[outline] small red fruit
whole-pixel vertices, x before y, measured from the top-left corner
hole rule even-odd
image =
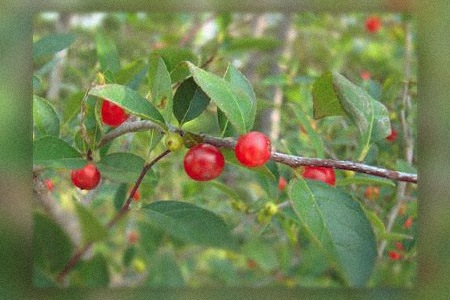
[[[366,19],[365,24],[366,30],[370,33],[374,33],[378,32],[381,28],[382,24],[381,22],[381,18],[377,16],[371,16]]]
[[[389,250],[388,255],[391,260],[398,260],[402,258],[402,256],[399,252],[395,251],[390,251]]]
[[[136,190],[136,191],[133,196],[134,197],[132,197],[134,201],[138,202],[140,199],[140,194],[139,190]]]
[[[394,142],[397,138],[398,134],[397,130],[393,129],[392,128],[391,133],[390,135],[386,137],[386,140],[389,142]]]
[[[375,200],[379,197],[380,191],[379,187],[371,186],[367,186],[365,192],[365,197],[371,200]]]
[[[271,143],[268,137],[261,132],[253,131],[240,136],[237,142],[235,149],[235,154],[240,163],[248,167],[256,167],[264,165],[270,158],[271,154]]]
[[[103,99],[102,107],[101,111],[102,121],[105,125],[116,127],[120,125],[127,120],[129,116],[125,111],[124,109],[117,105],[105,99]]]
[[[224,157],[218,148],[212,145],[208,144],[199,144],[189,149],[184,158],[184,168],[187,175],[193,179],[199,181],[206,181],[214,179],[220,175],[224,167],[225,162]]]
[[[101,176],[100,172],[98,170],[95,165],[91,164],[87,164],[86,166],[80,169],[78,169],[72,170],[71,175],[71,179],[74,185],[83,190],[89,190],[93,189],[99,184]]]
[[[362,71],[360,74],[361,80],[362,78],[365,82],[366,81],[370,80],[371,76],[371,73],[370,72],[365,70],[366,71]]]
[[[306,178],[310,179],[323,181],[329,185],[334,186],[336,181],[335,173],[333,168],[329,167],[311,166],[305,166],[304,168],[303,177]]]
[[[127,236],[129,244],[133,245],[136,244],[139,239],[139,234],[136,230],[132,230],[134,231],[129,232],[128,236]]]
[[[279,180],[278,188],[280,191],[284,190],[287,184],[287,182],[285,178],[281,176],[280,175]]]
[[[404,228],[408,229],[412,226],[413,222],[413,220],[412,216],[409,216],[405,221],[403,225]]]
[[[396,242],[395,245],[397,249],[397,250],[401,251],[405,251],[405,249],[402,243],[400,242]]]
[[[46,179],[44,182],[48,190],[48,191],[52,191],[54,187],[54,183],[53,182],[51,179]]]

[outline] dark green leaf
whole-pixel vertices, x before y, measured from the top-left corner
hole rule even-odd
[[[255,108],[249,97],[245,96],[246,94],[241,91],[246,89],[242,86],[240,90],[235,91],[236,85],[219,77],[216,75],[203,70],[188,62],[187,63],[195,81],[202,89],[227,117],[239,133],[244,133],[249,131],[253,125],[254,118],[252,118]]]
[[[172,93],[171,80],[169,72],[163,59],[157,55],[152,54],[150,58],[148,73],[148,79],[151,95],[151,100],[154,106],[158,108],[166,120],[169,123],[172,115],[172,109],[173,105],[172,100]]]
[[[43,271],[47,270],[50,272],[55,273],[59,271],[63,268],[70,258],[72,253],[72,246],[71,241],[67,235],[56,222],[40,213],[35,213],[33,217],[34,224],[33,251],[33,260]]]
[[[35,130],[35,138],[37,138],[48,135],[59,136],[60,126],[60,122],[58,117],[52,105],[45,99],[34,95],[33,98],[33,126]]]
[[[208,97],[196,83],[192,77],[189,77],[178,87],[174,96],[173,103],[173,112],[178,121],[181,125],[195,118],[201,114],[206,108],[209,103],[210,99]]]
[[[127,183],[131,183],[136,182],[144,166],[145,162],[142,158],[136,155],[129,153],[123,153],[119,152],[117,153],[112,153],[105,156],[98,164],[98,168],[104,178],[107,178],[119,182]],[[154,179],[155,175],[153,171],[151,169],[144,178],[144,183],[148,183]]]
[[[143,207],[142,210],[147,217],[149,222],[154,226],[167,232],[174,237],[183,241],[201,245],[219,248],[236,249],[236,242],[227,225],[222,219],[210,211],[189,203],[174,201],[157,201]]]
[[[108,237],[108,233],[106,229],[100,222],[98,218],[93,215],[91,211],[82,204],[77,201],[74,201],[76,211],[80,225],[83,238],[85,243],[102,241]]]
[[[83,159],[80,153],[63,140],[51,136],[47,136],[39,139],[33,142],[33,164],[39,165],[39,166],[56,167],[73,169],[74,168],[79,168],[85,165],[86,163],[85,159]]]
[[[56,33],[44,37],[37,41],[33,43],[32,52],[33,59],[43,56],[50,55],[54,54],[70,46],[74,42],[76,38],[74,34],[70,33]]]
[[[109,282],[110,280],[110,276],[109,272],[106,258],[101,254],[96,254],[93,258],[88,261],[84,261],[79,271],[78,275],[81,281],[80,286],[90,287],[96,288],[103,287],[108,287]]]
[[[104,85],[97,86],[90,90],[89,94],[95,96],[106,99],[111,102],[112,102],[125,109],[129,112],[145,119],[148,119],[161,125],[165,124],[164,118],[162,116],[159,112],[151,103],[141,96],[134,90],[122,85],[114,84],[108,84]]]
[[[376,259],[376,240],[371,225],[359,203],[352,199],[350,195],[339,189],[329,186],[322,182],[311,180],[296,179],[289,182],[289,195],[292,206],[299,219],[300,224],[304,227],[313,242],[323,251],[325,256],[330,259],[330,263],[335,264],[349,286],[365,286],[371,275]]]
[[[120,64],[119,55],[116,46],[114,42],[111,38],[100,32],[98,32],[96,36],[96,43],[97,57],[100,64],[102,72],[110,71],[114,74],[120,70]]]

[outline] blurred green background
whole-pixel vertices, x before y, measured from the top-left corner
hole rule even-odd
[[[447,186],[450,179],[450,168],[446,168],[449,138],[448,128],[450,107],[448,90],[450,74],[450,9],[438,1],[417,4],[401,1],[372,2],[366,1],[350,1],[338,7],[326,2],[307,1],[296,5],[291,3],[245,2],[232,7],[256,11],[284,10],[288,12],[299,10],[345,12],[350,10],[359,11],[413,10],[418,19],[418,51],[419,55],[418,88],[419,117],[418,132],[419,149],[418,153],[420,184],[419,193],[420,227],[419,244],[420,254],[418,287],[412,290],[394,290],[348,291],[263,289],[257,290],[225,288],[182,291],[178,290],[156,291],[160,299],[174,298],[178,299],[221,298],[235,299],[239,297],[264,299],[279,298],[288,299],[302,296],[345,297],[349,293],[354,296],[368,296],[388,298],[396,296],[443,296],[449,293],[450,268],[448,229],[450,222],[450,205]],[[70,290],[38,290],[31,288],[31,239],[32,233],[31,210],[31,93],[32,64],[31,60],[32,16],[34,12],[46,10],[73,10],[77,9],[101,11],[111,9],[123,10],[128,9],[147,11],[158,10],[184,11],[195,10],[199,11],[231,8],[232,1],[223,6],[216,2],[203,1],[191,2],[170,2],[153,6],[139,2],[130,7],[129,3],[98,3],[94,1],[87,2],[65,3],[38,1],[31,4],[17,3],[4,8],[0,23],[1,56],[0,60],[1,130],[0,147],[2,151],[0,168],[1,202],[2,206],[0,218],[1,238],[0,246],[1,262],[0,298],[8,299],[57,298],[76,298],[97,299],[106,296],[121,299],[127,296],[144,298],[154,292],[146,290],[124,290],[114,291],[114,297],[107,290],[81,290],[74,293]]]

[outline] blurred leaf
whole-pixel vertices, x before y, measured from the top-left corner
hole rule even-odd
[[[138,178],[144,166],[145,162],[142,158],[136,155],[129,153],[115,152],[117,153],[111,153],[107,155],[99,162],[97,166],[103,177],[115,181],[125,183],[134,183]],[[144,182],[148,183],[154,179],[155,175],[153,171],[149,170],[144,178]]]
[[[115,83],[122,85],[125,85],[134,90],[138,90],[137,89],[147,73],[148,66],[142,58],[131,63],[119,71],[115,75]]]
[[[170,122],[172,114],[172,106],[173,108],[172,97],[173,99],[172,93],[171,80],[169,72],[163,59],[159,55],[152,54],[149,60],[148,79],[151,95],[151,100],[154,106],[158,108],[164,117],[166,122]]]
[[[271,165],[270,161],[264,165],[259,167],[255,167],[249,168],[242,165],[237,159],[235,155],[235,150],[225,149],[226,148],[222,149],[221,150],[226,162],[238,166],[242,167],[246,170],[250,171],[251,172],[255,172],[270,179],[271,180],[276,181],[278,177],[278,172],[268,167]]]
[[[42,87],[42,80],[39,76],[35,75],[33,75],[32,80],[32,86],[33,92],[39,91]]]
[[[116,211],[120,211],[124,204],[127,196],[128,194],[128,189],[129,185],[125,183],[121,183],[123,184],[120,184],[115,194],[114,199],[114,206],[116,210]]]
[[[365,175],[356,175],[354,176],[341,179],[336,182],[336,186],[343,186],[352,184],[365,185],[384,185],[394,187],[397,185],[391,180],[383,178],[373,176]]]
[[[313,86],[314,118],[319,119],[326,116],[347,115],[358,127],[361,139],[358,160],[361,161],[365,156],[368,150],[371,140],[375,141],[383,139],[391,133],[390,125],[389,114],[385,106],[371,97],[364,89],[355,85],[343,76],[335,72],[333,73],[327,73],[316,80]]]
[[[106,228],[101,224],[98,218],[94,216],[90,210],[82,204],[77,201],[74,201],[76,211],[80,225],[83,238],[85,244],[92,242],[98,242],[103,240],[108,237],[108,232]]]
[[[135,91],[125,86],[116,84],[107,84],[105,85],[97,86],[90,90],[89,94],[95,96],[106,99],[111,102],[112,102],[125,109],[129,112],[145,119],[148,119],[154,122],[162,125],[165,124],[164,118],[162,116],[159,112],[151,103],[141,96]]]
[[[196,82],[226,116],[234,126],[239,133],[244,133],[250,130],[253,125],[254,118],[252,118],[254,111],[254,106],[249,97],[239,98],[245,94],[240,90],[236,90],[236,84],[233,84],[223,79],[216,75],[203,70],[188,62],[189,68]],[[242,89],[246,89],[243,86]]]
[[[37,266],[33,266],[32,279],[33,286],[39,288],[56,288],[57,286],[52,276]]]
[[[371,211],[367,209],[364,209],[364,211],[369,220],[373,227],[375,229],[378,236],[378,237],[382,236],[386,234],[386,230],[385,226],[383,222],[378,216],[376,213]]]
[[[123,256],[123,258],[122,260],[125,267],[129,267],[132,261],[136,255],[136,248],[132,246],[131,246],[127,248]]]
[[[81,103],[83,99],[84,94],[85,93],[81,91],[73,94],[64,101],[64,105],[62,106],[63,118],[62,123],[65,124],[69,122],[77,115],[81,112]]]
[[[78,274],[77,274],[81,280],[80,285],[81,286],[97,288],[102,287],[108,287],[110,280],[110,276],[107,261],[105,257],[101,254],[96,254],[93,258],[88,261],[83,261],[83,262]]]
[[[192,204],[178,201],[158,201],[142,207],[142,211],[147,217],[149,222],[154,226],[167,232],[174,237],[183,241],[190,243],[219,248],[223,248],[235,250],[237,246],[236,241],[231,234],[231,230],[223,220],[212,212]]]
[[[44,37],[37,41],[33,43],[32,52],[33,60],[42,56],[52,55],[68,47],[75,41],[76,37],[73,33],[55,33]]]
[[[325,256],[335,264],[349,286],[365,286],[372,273],[376,259],[376,240],[370,223],[358,202],[354,201],[351,196],[339,189],[329,186],[322,182],[311,180],[295,179],[290,181],[289,188],[289,195],[292,206],[299,219],[301,225],[305,228],[313,242],[323,251]]]
[[[118,72],[121,69],[120,64],[119,55],[115,44],[113,40],[102,32],[97,32],[96,37],[96,43],[97,57],[100,64],[101,69],[104,73],[108,70],[112,72],[113,74]]]
[[[278,264],[277,258],[275,254],[273,245],[269,244],[258,239],[253,239],[245,243],[242,247],[242,251],[244,255],[250,259],[254,260],[264,271],[269,272],[277,268]]]
[[[139,226],[140,238],[139,244],[144,250],[148,256],[152,256],[157,250],[160,246],[164,236],[164,232],[146,221],[142,221],[144,222],[139,222]]]
[[[408,240],[413,240],[413,236],[405,234],[392,232],[385,232],[384,234],[380,235],[380,239],[383,239],[391,241]]]
[[[35,130],[35,137],[38,138],[43,136],[50,135],[58,137],[60,130],[60,122],[58,117],[52,105],[45,99],[34,95],[33,98],[33,123]]]
[[[181,81],[190,75],[189,70],[185,64],[181,64],[180,62],[189,61],[197,65],[198,61],[197,55],[193,54],[191,50],[186,48],[171,47],[167,47],[162,49],[156,50],[153,52],[161,57],[164,61],[171,76],[172,83],[173,82]]]
[[[173,112],[178,121],[181,125],[196,118],[205,110],[211,100],[208,97],[196,83],[192,77],[187,78],[189,79],[184,80],[181,84],[177,89],[174,96],[173,103]]]
[[[184,286],[184,280],[179,266],[176,260],[175,254],[167,249],[160,254],[151,266],[150,275],[147,282],[147,285],[153,287],[180,287]]]
[[[55,221],[40,213],[34,213],[33,218],[34,233],[33,240],[33,262],[37,264],[43,271],[47,270],[53,273],[60,271],[70,259],[72,252],[72,246],[71,241],[68,236],[63,230]]]
[[[60,168],[69,168],[67,169],[80,168],[86,164],[86,160],[82,157],[80,153],[64,141],[58,138],[51,136],[48,136],[38,139],[33,142],[33,164],[41,166]]]
[[[405,172],[410,173],[417,174],[417,169],[405,160],[401,159],[397,159],[396,164],[396,170],[400,172]]]
[[[283,44],[279,39],[277,39],[270,37],[257,38],[251,37],[245,37],[243,38],[232,38],[227,48],[228,51],[249,51],[254,50],[269,51],[274,49]]]

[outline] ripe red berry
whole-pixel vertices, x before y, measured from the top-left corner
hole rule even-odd
[[[184,158],[184,168],[187,175],[193,179],[199,181],[206,181],[211,180],[215,178],[220,175],[224,167],[225,162],[224,157],[218,148],[212,145],[208,144],[199,144],[189,149]]]
[[[377,16],[371,16],[366,19],[365,24],[366,30],[370,33],[374,33],[378,32],[381,28],[382,24],[381,22],[381,18]]]
[[[270,158],[271,154],[271,142],[267,136],[260,132],[253,131],[240,136],[237,142],[235,149],[235,154],[240,163],[248,167],[256,167],[264,165]]]
[[[405,249],[402,243],[400,242],[396,242],[395,245],[397,249],[397,250],[401,251],[405,251]]]
[[[52,180],[50,179],[46,179],[44,182],[46,186],[48,191],[52,191],[54,187],[54,184]]]
[[[360,74],[361,79],[363,79],[365,81],[369,80],[371,77],[371,73],[369,71],[365,70],[366,71],[362,71]]]
[[[403,227],[407,229],[411,227],[413,223],[413,219],[412,216],[409,216],[405,221],[403,225]]]
[[[305,166],[303,174],[303,177],[306,178],[310,179],[323,181],[329,185],[334,186],[336,181],[335,173],[333,168],[329,167],[311,166]]]
[[[402,256],[399,252],[395,251],[390,251],[389,250],[388,255],[391,260],[398,260],[402,258]]]
[[[389,142],[394,142],[397,138],[398,134],[397,130],[393,129],[392,128],[391,133],[390,135],[386,137],[386,140]]]
[[[133,196],[134,197],[132,197],[134,201],[138,202],[140,199],[140,194],[139,190],[136,190],[136,191]]]
[[[278,188],[280,191],[284,190],[287,184],[287,182],[285,178],[281,176],[279,178]]]
[[[367,186],[365,192],[365,197],[371,200],[375,200],[379,197],[380,191],[379,187],[371,186]]]
[[[105,99],[103,99],[102,107],[101,111],[102,121],[105,125],[116,127],[120,125],[125,121],[127,120],[129,116],[125,111],[124,109],[117,105]]]
[[[132,230],[134,231],[129,232],[128,236],[127,236],[129,244],[133,245],[136,244],[139,239],[139,234],[136,230]]]
[[[71,175],[71,179],[74,185],[81,189],[88,190],[94,189],[99,183],[100,181],[101,175],[95,165],[91,164],[87,164],[86,166],[80,169],[78,169],[72,170]]]

